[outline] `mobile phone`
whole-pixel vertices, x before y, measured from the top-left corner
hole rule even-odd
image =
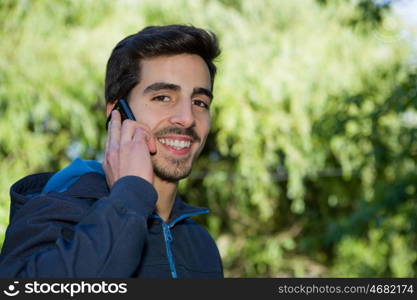
[[[129,119],[135,121],[137,121],[136,120],[126,100],[122,99],[119,99],[113,108],[112,111],[117,109],[118,110],[119,110],[121,117],[121,121],[122,123],[125,119]],[[107,119],[106,124],[106,130],[108,129],[108,125],[110,121],[111,117],[111,112]]]

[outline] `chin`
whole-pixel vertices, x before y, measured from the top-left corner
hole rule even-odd
[[[161,179],[165,181],[176,183],[176,182],[189,176],[191,172],[191,167],[187,170],[170,170],[166,168],[159,168],[155,167],[154,170],[155,175]]]
[[[192,168],[192,164],[189,163],[189,160],[182,161],[180,160],[169,160],[171,161],[162,163],[158,161],[154,161],[153,165],[153,169],[156,176],[165,181],[172,182],[176,182],[189,176],[191,172]]]

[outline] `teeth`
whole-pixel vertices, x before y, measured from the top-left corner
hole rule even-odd
[[[178,150],[181,149],[190,147],[191,143],[190,141],[177,140],[167,139],[159,139],[160,142],[174,148]]]

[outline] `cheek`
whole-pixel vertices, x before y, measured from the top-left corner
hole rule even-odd
[[[153,109],[150,105],[145,104],[138,108],[137,113],[137,121],[144,124],[148,126],[151,130],[152,131],[158,128],[163,121],[167,118],[166,114],[162,111]]]
[[[203,145],[204,144],[207,137],[209,133],[211,126],[211,118],[208,118],[202,122],[198,133],[202,140]]]
[[[209,114],[203,125],[204,130],[206,133],[207,136],[211,128],[211,118],[210,114]]]

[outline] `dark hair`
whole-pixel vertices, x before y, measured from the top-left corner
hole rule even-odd
[[[120,41],[113,50],[107,64],[105,83],[105,98],[107,103],[111,103],[118,99],[127,98],[131,90],[140,80],[140,59],[155,57],[162,55],[172,55],[186,53],[199,55],[206,63],[210,73],[212,89],[216,72],[216,67],[212,61],[220,54],[217,38],[215,34],[192,26],[180,25],[169,25],[167,26],[151,26],[147,27],[135,34],[129,36]]]

